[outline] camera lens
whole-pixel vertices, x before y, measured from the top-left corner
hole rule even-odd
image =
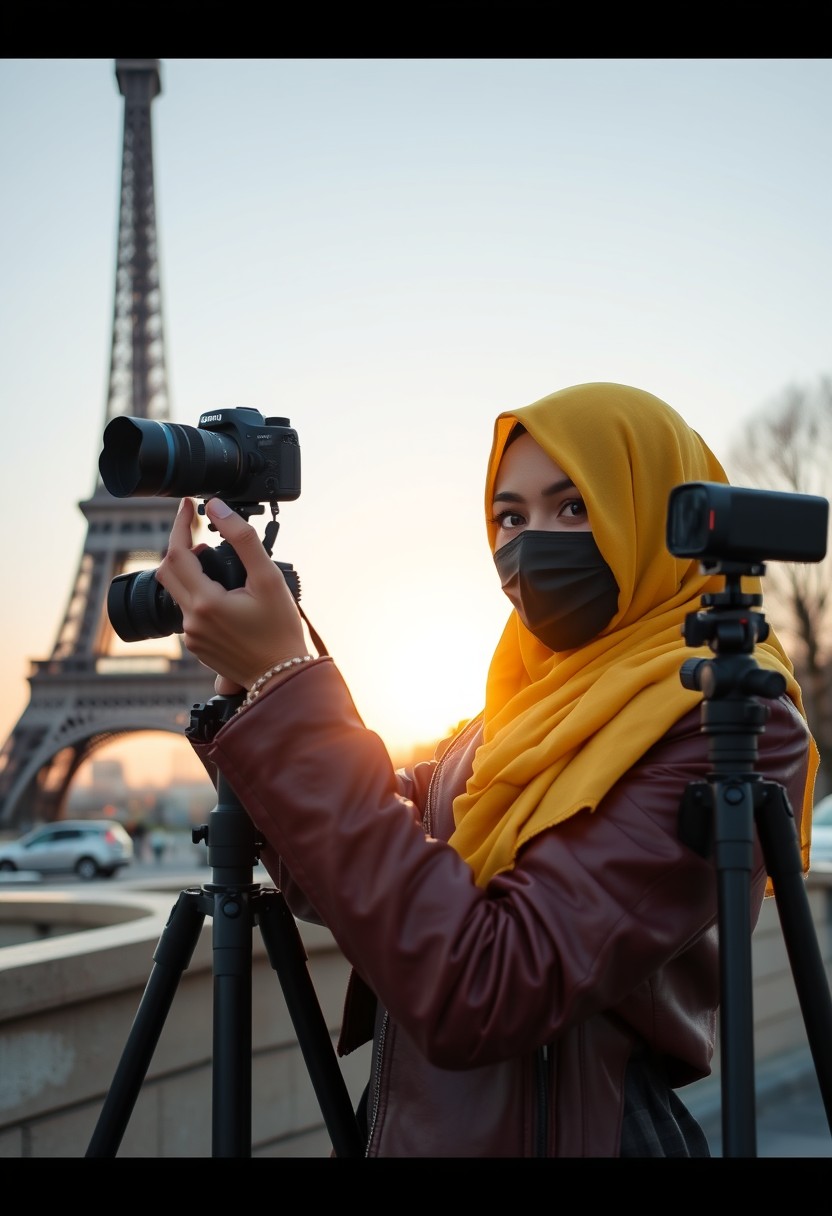
[[[173,633],[181,633],[183,625],[181,611],[173,598],[155,578],[155,570],[145,570],[117,576],[112,580],[108,593],[107,606],[109,619],[117,635],[125,642],[134,642],[152,638],[168,637]]]
[[[118,575],[112,580],[108,590],[107,609],[110,622],[117,635],[126,643],[166,637],[183,632],[183,622],[181,610],[174,599],[156,579],[156,570],[149,569]],[[229,590],[244,586],[246,581],[245,569],[233,549],[226,541],[214,549],[205,549],[198,554],[198,560],[208,576]],[[275,562],[295,599],[299,604],[301,596],[300,578],[291,563]]]
[[[708,496],[700,484],[690,483],[675,487],[671,493],[669,514],[667,520],[667,546],[671,553],[678,556],[690,556],[704,553],[710,534],[709,520],[710,516]]]
[[[105,486],[114,497],[148,496],[187,497],[233,490],[243,475],[240,448],[233,438],[214,431],[138,418],[121,416],[110,420],[103,433],[103,449],[99,458],[99,470]]]

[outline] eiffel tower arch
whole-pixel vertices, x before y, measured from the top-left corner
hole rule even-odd
[[[105,607],[111,579],[121,573],[158,564],[163,555],[178,502],[161,498],[119,500],[110,495],[97,475],[93,496],[78,504],[87,522],[87,533],[75,579],[50,658],[30,663],[30,701],[0,752],[0,827],[23,827],[61,817],[73,776],[94,751],[122,736],[145,731],[182,732],[188,723],[192,706],[213,696],[213,676],[182,647],[178,634],[163,640],[166,645],[137,643],[135,653],[121,653]],[[162,89],[159,59],[115,59],[115,77],[125,103],[112,341],[105,423],[122,414],[162,421],[168,418],[168,394],[154,190],[151,105]]]

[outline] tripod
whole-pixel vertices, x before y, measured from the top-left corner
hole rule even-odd
[[[701,597],[707,610],[687,616],[684,632],[688,646],[709,645],[716,658],[689,660],[681,666],[680,679],[684,687],[702,690],[701,729],[708,737],[712,772],[706,781],[689,783],[679,811],[680,838],[703,856],[714,855],[718,882],[718,921],[720,941],[722,1122],[724,1156],[756,1157],[756,1144],[751,966],[750,884],[753,861],[753,836],[755,824],[774,896],[829,1125],[832,1131],[832,999],[808,904],[795,819],[784,788],[756,773],[757,740],[770,711],[757,698],[778,698],[787,688],[782,674],[760,669],[753,657],[754,645],[768,636],[769,629],[762,613],[751,610],[763,597],[741,592],[741,575],[763,574],[765,566],[722,561],[708,566],[709,572],[726,574],[726,591]]]
[[[194,841],[206,840],[213,882],[180,892],[153,956],[154,964],[113,1081],[85,1156],[90,1157],[114,1156],[118,1149],[184,970],[189,964],[207,914],[213,916],[213,974],[214,980],[212,1157],[245,1157],[251,1154],[251,974],[253,925],[259,924],[272,968],[276,971],[337,1158],[364,1155],[359,1129],[323,1015],[317,1003],[299,931],[280,891],[260,888],[251,878],[258,847],[253,825],[221,773],[217,782],[218,801],[208,824],[194,832]],[[192,711],[188,737],[209,741],[239,705],[242,697],[215,697]]]

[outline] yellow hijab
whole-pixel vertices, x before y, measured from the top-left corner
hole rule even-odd
[[[489,543],[494,548],[496,529],[491,520],[496,473],[509,433],[518,421],[574,482],[586,503],[594,537],[619,586],[618,610],[602,634],[577,650],[555,654],[529,632],[513,609],[489,665],[482,739],[465,792],[455,799],[452,844],[472,867],[479,885],[513,866],[520,847],[534,836],[585,808],[591,811],[629,768],[703,697],[700,691],[684,689],[679,671],[686,658],[713,658],[710,648],[688,649],[681,630],[688,613],[700,610],[702,594],[724,590],[724,577],[702,575],[697,560],[673,557],[665,544],[668,501],[671,488],[687,481],[728,482],[724,469],[703,441],[668,404],[647,392],[615,383],[588,383],[560,390],[532,404],[497,416],[486,479],[485,504]],[[754,653],[758,665],[783,673],[790,696],[805,717],[801,695],[791,664],[772,629]],[[818,756],[814,741],[803,809],[801,849],[804,872],[808,870],[812,794]],[[743,591],[760,593],[760,579],[743,579]]]

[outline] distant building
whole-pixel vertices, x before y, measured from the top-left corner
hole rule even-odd
[[[93,782],[100,786],[111,784],[124,786],[125,781],[124,774],[124,768],[122,762],[116,759],[100,759],[90,761],[90,768]]]

